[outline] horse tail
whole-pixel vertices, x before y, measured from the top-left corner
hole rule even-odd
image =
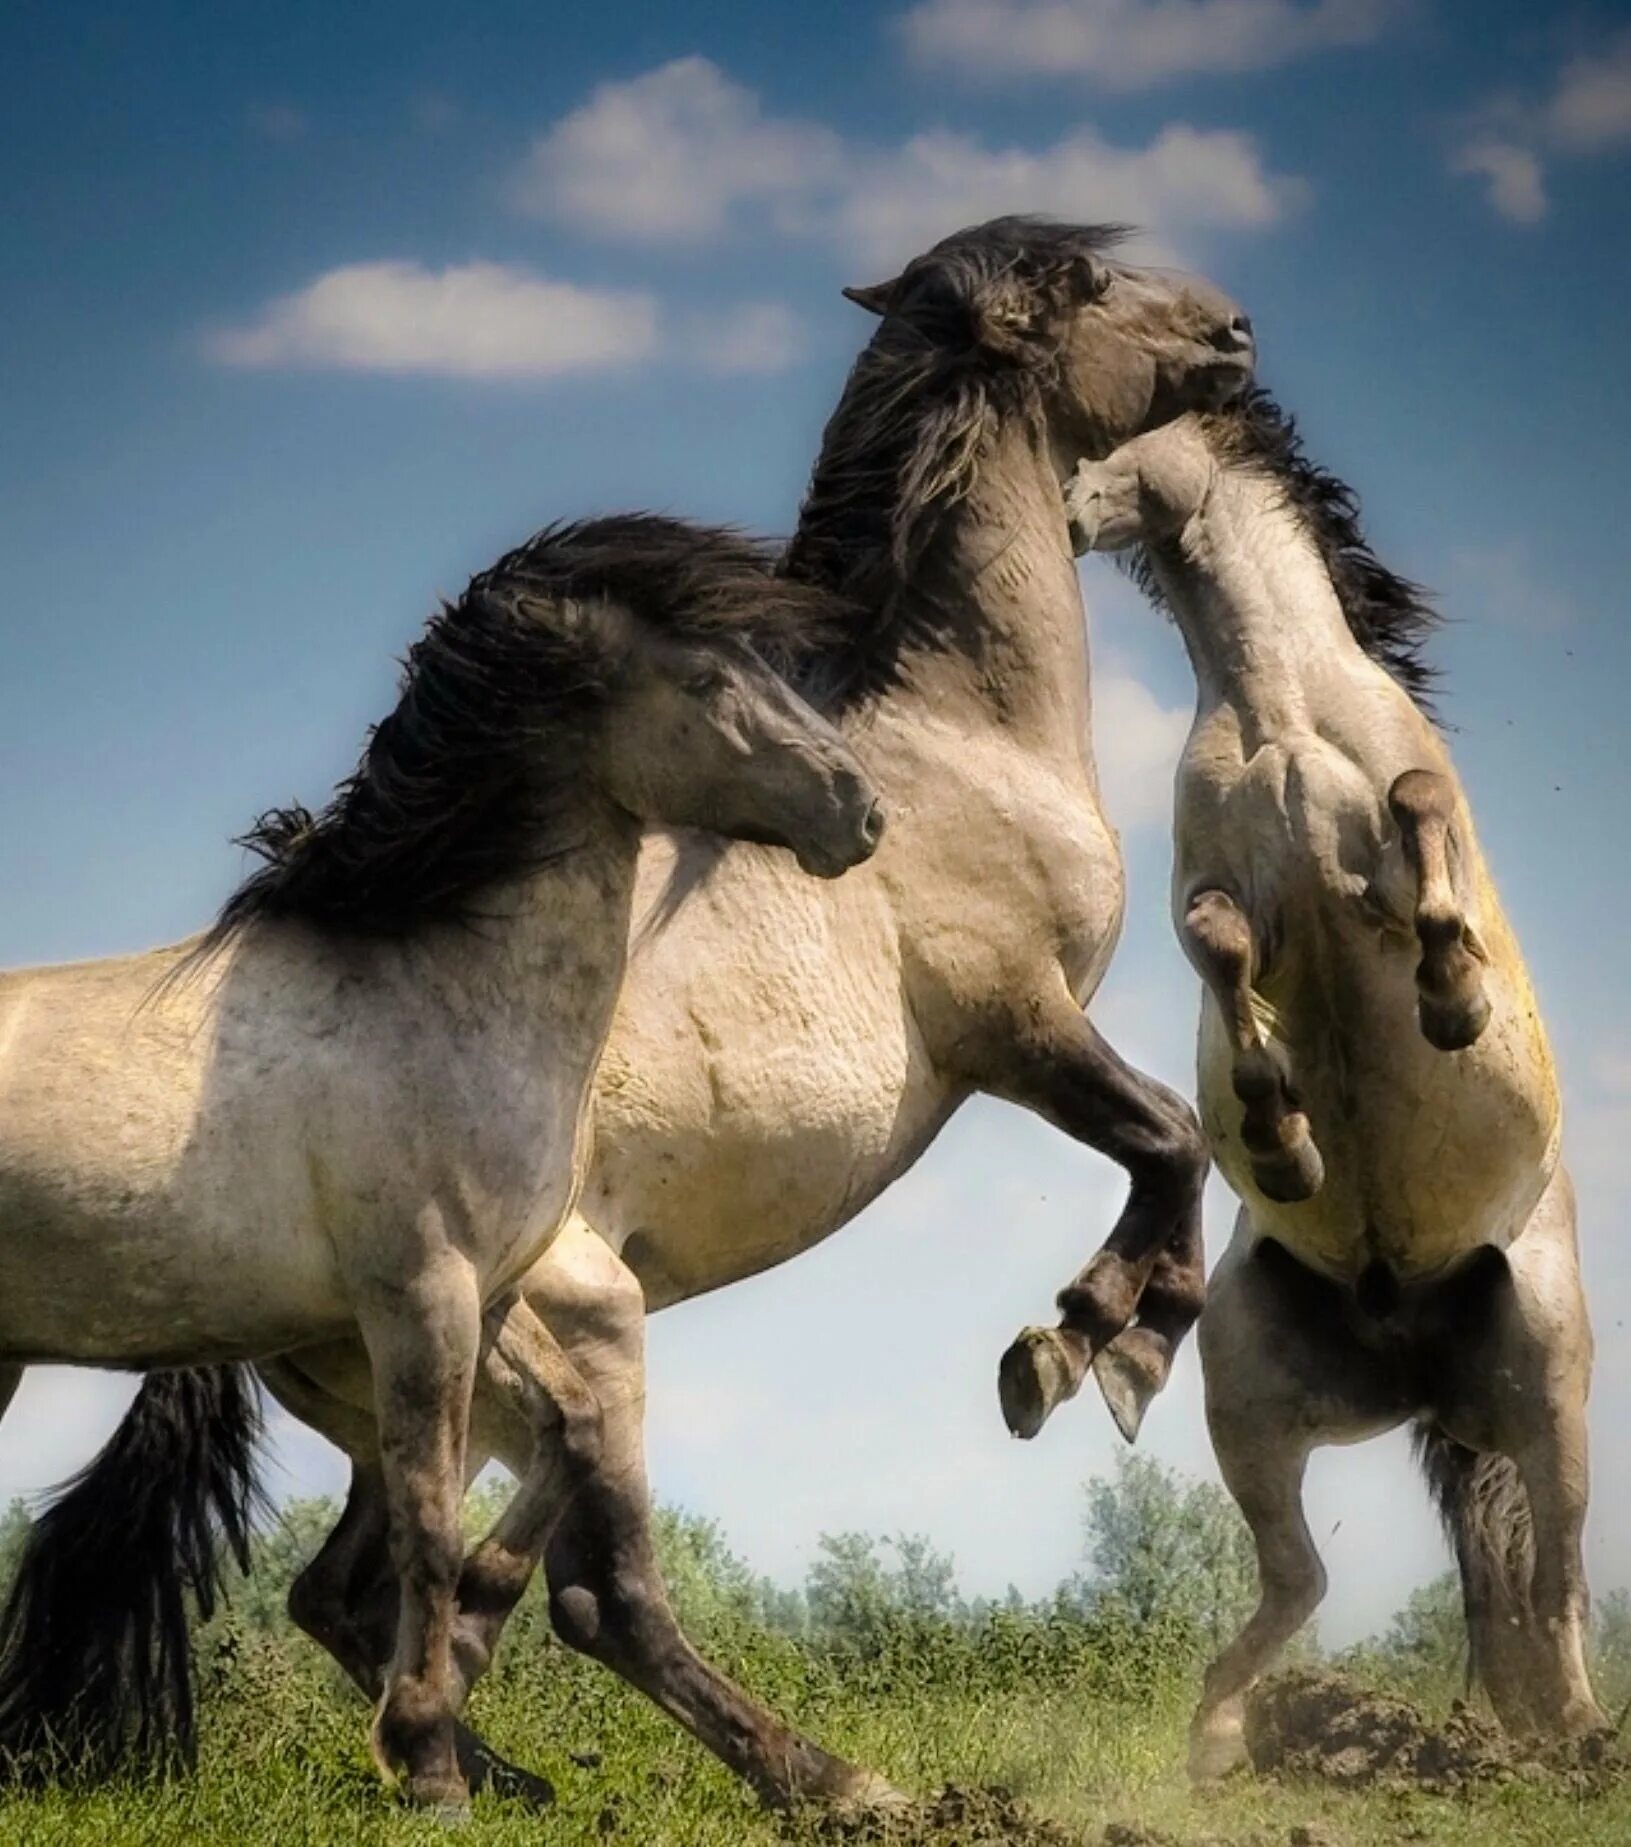
[[[1518,1470],[1510,1457],[1468,1450],[1435,1424],[1417,1425],[1412,1444],[1455,1554],[1461,1577],[1468,1646],[1467,1682],[1481,1684],[1504,1719],[1514,1702],[1523,1700],[1529,1690],[1513,1671],[1509,1643],[1528,1633],[1535,1616],[1531,1592],[1534,1557],[1531,1507]]]
[[[225,1552],[247,1570],[254,1516],[263,1499],[254,1460],[262,1425],[259,1397],[246,1367],[149,1373],[116,1433],[85,1469],[59,1490],[32,1526],[0,1620],[0,1767],[26,1778],[62,1774],[98,1778],[122,1769],[189,1769],[197,1756],[188,1595],[203,1620],[212,1615],[224,1586]]]

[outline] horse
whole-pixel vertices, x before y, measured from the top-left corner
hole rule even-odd
[[[803,1739],[698,1657],[673,1620],[653,1552],[642,1436],[644,1315],[786,1261],[840,1229],[920,1156],[966,1098],[983,1091],[1032,1109],[1127,1170],[1131,1195],[1103,1250],[1061,1296],[1062,1326],[1021,1335],[1001,1369],[1009,1423],[1027,1435],[1084,1380],[1092,1353],[1134,1317],[1175,1345],[1200,1309],[1205,1141],[1190,1106],[1125,1063],[1084,1015],[1119,936],[1124,890],[1119,842],[1102,813],[1093,758],[1086,625],[1061,488],[1074,465],[1187,410],[1223,404],[1250,380],[1254,339],[1242,311],[1207,283],[1118,259],[1121,230],[1006,217],[949,236],[886,283],[844,292],[879,321],[831,417],[780,579],[832,600],[842,619],[793,640],[785,670],[862,755],[891,812],[880,852],[839,884],[816,887],[739,848],[654,833],[642,850],[629,972],[596,1083],[594,1156],[575,1223],[520,1287],[602,1402],[603,1458],[560,1517],[544,1552],[552,1618],[561,1637],[636,1685],[771,1803],[872,1801],[879,1781]],[[286,1356],[268,1382],[285,1404],[351,1454],[353,1483],[341,1524],[295,1588],[291,1613],[373,1698],[390,1644],[392,1598],[367,1368],[355,1347]],[[477,1389],[473,1450],[524,1461],[530,1435],[498,1395]],[[493,1637],[514,1584],[482,1600]],[[155,1375],[140,1400],[164,1402],[182,1386]]]
[[[555,1494],[530,1476],[582,1473],[599,1450],[599,1406],[540,1322],[507,1297],[568,1216],[583,1178],[590,1088],[623,974],[640,838],[646,825],[699,827],[790,848],[803,872],[834,878],[872,854],[883,828],[876,792],[848,745],[751,650],[818,600],[768,575],[758,548],[735,535],[645,516],[548,529],[477,577],[411,648],[396,709],[374,730],[359,768],[323,812],[273,811],[248,838],[264,860],[200,940],[139,956],[0,976],[0,1365],[7,1397],[34,1360],[144,1368],[258,1359],[314,1343],[357,1338],[368,1357],[400,1617],[372,1739],[381,1768],[401,1773],[412,1800],[444,1808],[467,1800],[453,1738],[462,1693],[455,1625],[468,1414],[477,1373],[534,1432],[521,1492],[487,1544],[494,1558],[537,1548],[532,1523]],[[159,1732],[176,1683],[163,1661],[132,1692],[97,1668],[101,1649],[141,1648],[140,1605],[110,1637],[97,1624],[139,1560],[140,1534],[104,1525],[123,1562],[92,1561],[71,1543],[72,1496],[35,1530],[33,1559],[7,1612],[0,1701],[4,1753],[45,1742],[105,1765],[127,1735]],[[230,1436],[194,1489],[196,1538],[213,1505],[241,1549],[253,1492],[251,1398],[228,1390],[211,1401]],[[146,1486],[138,1460],[128,1455],[123,1500]]]
[[[1261,1602],[1209,1669],[1191,1733],[1191,1771],[1209,1781],[1241,1762],[1243,1695],[1324,1597],[1325,1575],[1301,1508],[1306,1458],[1318,1445],[1359,1440],[1410,1422],[1460,1564],[1473,1670],[1508,1727],[1582,1734],[1604,1723],[1584,1661],[1588,1388],[1593,1347],[1579,1274],[1574,1195],[1560,1156],[1561,1106],[1551,1052],[1519,944],[1501,908],[1446,741],[1433,721],[1424,645],[1437,613],[1422,591],[1382,566],[1365,540],[1352,490],[1307,457],[1292,421],[1258,390],[1227,414],[1180,420],[1080,469],[1067,493],[1077,542],[1085,550],[1139,548],[1136,575],[1176,619],[1198,682],[1197,712],[1177,778],[1173,907],[1179,937],[1204,986],[1198,1060],[1201,1111],[1218,1165],[1242,1203],[1234,1236],[1212,1279],[1199,1334],[1209,1426],[1222,1473],[1256,1540]],[[1123,1369],[1140,1365],[1135,1329]]]

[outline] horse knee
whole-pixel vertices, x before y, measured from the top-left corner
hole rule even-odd
[[[588,1573],[581,1574],[575,1581],[552,1589],[549,1604],[552,1624],[559,1639],[570,1648],[605,1664],[615,1664],[645,1650],[660,1627],[667,1607],[640,1574],[615,1569],[591,1581]]]
[[[1200,1193],[1210,1168],[1210,1150],[1199,1119],[1188,1105],[1174,1095],[1166,1098],[1167,1106],[1143,1137],[1137,1164],[1131,1169],[1134,1184],[1185,1203]]]

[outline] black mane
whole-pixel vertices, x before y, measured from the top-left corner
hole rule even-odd
[[[540,867],[575,845],[568,795],[580,775],[581,725],[605,695],[608,652],[604,611],[612,603],[674,634],[703,637],[739,634],[768,654],[794,658],[823,645],[840,612],[831,595],[772,575],[773,553],[765,544],[737,533],[643,513],[549,527],[473,579],[461,598],[442,607],[407,654],[397,708],[372,731],[358,767],[319,815],[297,805],[263,814],[241,842],[266,862],[228,899],[204,948],[213,947],[256,918],[286,917],[366,935],[400,935],[425,922],[468,919],[477,893]]]
[[[937,516],[967,496],[982,444],[998,421],[1012,415],[1040,417],[1044,386],[1059,355],[1059,321],[1079,292],[1085,267],[1127,236],[1124,227],[1068,225],[1030,217],[1006,217],[957,233],[914,261],[888,289],[867,294],[887,311],[874,337],[858,358],[828,426],[795,534],[781,567],[786,575],[830,590],[859,607],[835,651],[807,664],[801,682],[811,695],[839,707],[889,685],[908,641],[933,641],[932,617],[919,599],[909,607],[899,593],[912,577]]]
[[[1442,619],[1423,587],[1386,569],[1375,556],[1362,530],[1360,501],[1352,488],[1306,456],[1295,422],[1263,388],[1254,388],[1229,410],[1208,420],[1221,451],[1229,458],[1260,468],[1283,489],[1287,503],[1299,514],[1319,550],[1351,632],[1364,651],[1387,670],[1420,708],[1431,714],[1438,673],[1424,653],[1429,638]],[[1150,589],[1146,571],[1140,574],[1145,588]]]

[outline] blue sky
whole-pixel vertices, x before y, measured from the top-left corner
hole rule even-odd
[[[323,794],[389,700],[394,659],[439,595],[548,518],[643,505],[784,531],[864,320],[838,297],[957,225],[1007,209],[1139,221],[1150,254],[1203,267],[1247,304],[1261,332],[1264,376],[1303,419],[1313,450],[1360,488],[1382,556],[1441,590],[1455,622],[1439,641],[1455,747],[1564,1059],[1599,1352],[1593,1567],[1599,1586],[1631,1582],[1631,1487],[1621,1446],[1631,1387],[1623,1324],[1631,1299],[1631,989],[1618,954],[1631,888],[1626,859],[1625,409],[1631,402],[1631,7],[1398,0],[934,0],[912,7],[598,6],[569,13],[527,5],[82,5],[13,7],[0,30],[0,638],[0,964],[140,948],[198,926],[240,869],[228,839],[268,803]],[[652,1444],[659,1488],[717,1516],[759,1566],[795,1576],[823,1528],[928,1529],[976,1589],[1043,1588],[1077,1562],[1081,1479],[1111,1462],[1109,1420],[1085,1404],[1027,1450],[1002,1437],[991,1384],[997,1353],[1097,1241],[1117,1199],[1114,1173],[1015,1112],[977,1105],[873,1212],[812,1257],[654,1323]],[[1087,568],[1107,780],[1134,881],[1126,942],[1096,1012],[1131,1056],[1188,1089],[1196,991],[1165,917],[1167,779],[1191,693],[1173,636],[1099,565]],[[1317,1530],[1331,1537],[1334,1635],[1375,1623],[1443,1556],[1396,1442],[1326,1458],[1313,1472]],[[63,1475],[112,1421],[119,1382],[51,1373],[30,1382],[0,1431],[0,1494]],[[1208,1469],[1192,1360],[1149,1426],[1150,1447],[1188,1469]],[[334,1486],[336,1465],[316,1440],[279,1430],[290,1487]]]

